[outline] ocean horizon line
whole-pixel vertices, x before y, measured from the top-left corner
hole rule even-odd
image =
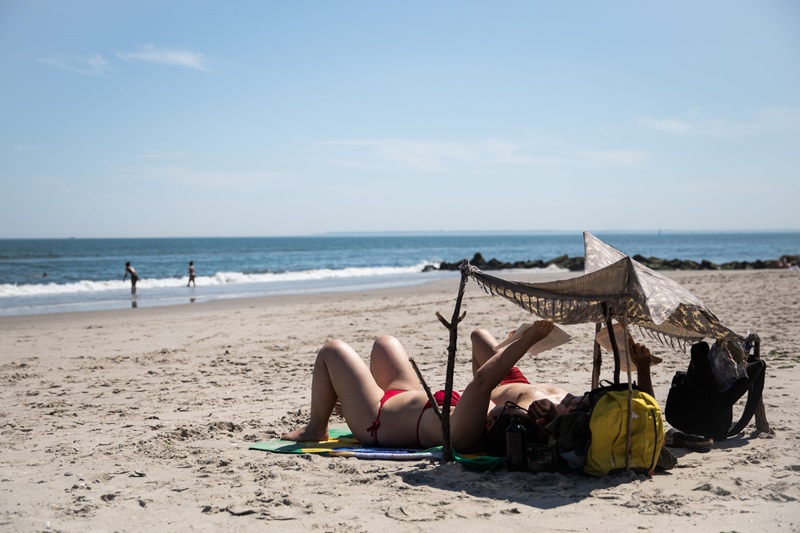
[[[176,235],[164,236],[102,236],[80,237],[76,236],[62,237],[0,237],[0,241],[10,241],[75,240],[138,240],[153,239],[281,239],[343,237],[353,238],[358,237],[411,237],[444,236],[564,236],[574,235],[582,236],[585,231],[598,235],[724,235],[792,234],[800,233],[800,228],[750,229],[699,229],[695,230],[663,229],[641,229],[637,230],[615,229],[589,230],[417,230],[357,231],[345,231],[314,233],[292,235],[288,234],[262,235],[203,235],[185,236]]]

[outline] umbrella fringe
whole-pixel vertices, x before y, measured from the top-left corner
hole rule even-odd
[[[479,269],[470,266],[470,275],[478,284],[483,291],[493,297],[499,296],[531,313],[543,318],[549,318],[561,324],[575,324],[589,322],[607,322],[608,317],[600,318],[598,311],[599,302],[606,301],[616,309],[613,314],[626,310],[634,323],[641,333],[646,332],[648,337],[670,348],[686,352],[689,347],[701,337],[688,336],[679,331],[664,331],[655,324],[651,327],[643,324],[649,320],[647,309],[643,308],[633,299],[626,297],[622,301],[608,300],[593,300],[580,297],[560,297],[551,293],[537,295],[535,284],[520,283],[511,281],[487,279]],[[713,338],[736,334],[716,322],[716,317],[708,310],[704,308],[699,311],[703,326],[699,332]],[[680,320],[686,321],[688,317],[686,309],[679,307],[676,312]]]

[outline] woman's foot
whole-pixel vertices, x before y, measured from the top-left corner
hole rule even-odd
[[[307,425],[290,432],[286,433],[281,437],[282,439],[300,442],[309,441],[321,441],[328,440],[328,431],[326,427],[321,430],[316,430]]]

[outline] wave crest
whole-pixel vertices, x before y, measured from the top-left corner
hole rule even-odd
[[[422,262],[414,266],[402,267],[375,267],[332,269],[319,269],[273,273],[219,272],[211,276],[197,276],[196,281],[198,286],[224,286],[241,284],[304,281],[372,277],[379,277],[421,273],[424,267],[432,263]],[[123,290],[130,288],[130,281],[106,280],[104,281],[83,281],[61,284],[54,283],[42,284],[0,284],[0,298],[9,297],[41,296]],[[185,286],[189,278],[185,276],[180,278],[143,278],[138,281],[137,288],[175,288]],[[433,263],[437,267],[439,263]]]

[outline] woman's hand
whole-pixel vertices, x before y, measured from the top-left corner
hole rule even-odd
[[[551,401],[547,399],[540,399],[531,403],[528,409],[530,417],[536,420],[541,420],[544,425],[549,423],[559,415],[558,407]]]
[[[638,371],[650,368],[652,362],[651,353],[649,349],[645,345],[634,343],[632,339],[629,336],[628,349],[631,361],[635,366]]]
[[[552,331],[554,326],[552,322],[548,320],[538,320],[529,328],[523,333],[522,341],[526,344],[526,350],[549,335]]]

